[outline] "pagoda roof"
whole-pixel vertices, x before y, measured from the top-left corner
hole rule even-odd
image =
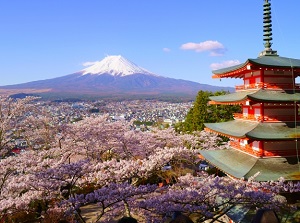
[[[273,139],[282,140],[287,140],[296,139],[300,137],[300,123],[288,122],[287,123],[281,122],[277,122],[279,123],[260,123],[252,130],[246,134],[247,137],[252,139],[265,140],[275,140]]]
[[[279,90],[274,90],[261,89],[257,90],[253,90],[241,91],[229,94],[217,96],[211,96],[210,99],[215,103],[221,103],[232,104],[242,102],[248,99],[253,101],[260,102],[299,102],[300,100],[300,92],[289,91]]]
[[[232,121],[216,123],[204,123],[208,130],[209,130],[228,137],[241,138],[246,138],[260,140],[289,140],[296,139],[300,137],[300,123],[288,122],[287,123],[283,122],[277,122],[273,123],[265,122],[259,122],[244,120],[232,120]]]
[[[205,125],[208,129],[218,133],[222,135],[235,137],[236,138],[246,138],[246,134],[255,128],[259,123],[257,122],[242,120],[234,120],[230,121],[217,123],[205,123]]]
[[[300,93],[299,91],[285,90],[287,91],[281,90],[271,90],[261,89],[252,94],[249,94],[248,97],[251,100],[255,101],[272,102],[299,102],[300,100]]]
[[[209,97],[210,100],[214,102],[225,103],[227,104],[234,103],[242,102],[248,99],[248,95],[250,95],[258,91],[259,90],[253,90],[249,91],[241,91],[233,93],[222,95],[217,96],[213,96]]]
[[[232,177],[242,179],[240,178],[248,179],[258,173],[260,174],[254,180],[261,181],[266,181],[277,180],[281,177],[283,177],[287,180],[300,180],[299,164],[296,157],[294,158],[279,157],[273,158],[260,158],[251,156],[247,154],[234,149],[226,149],[222,150],[203,150],[199,153],[211,164],[217,168],[221,170]]]
[[[238,73],[243,73],[250,70],[257,70],[261,68],[262,67],[268,68],[289,69],[297,69],[299,72],[300,66],[300,59],[296,59],[284,57],[277,56],[264,55],[266,56],[261,56],[255,59],[247,59],[247,61],[238,65],[228,67],[216,70],[213,70],[212,73],[214,74],[213,78],[228,77],[233,77],[231,76],[240,77],[235,75]]]
[[[296,68],[300,68],[300,59],[296,59],[284,57],[276,56],[262,56],[255,59],[248,59],[248,60],[251,64],[273,67],[277,67]]]
[[[248,64],[248,60],[244,63],[243,63],[236,65],[228,67],[222,68],[217,70],[213,70],[212,73],[216,75],[220,74],[224,74],[226,73],[235,71],[240,69],[244,67]]]

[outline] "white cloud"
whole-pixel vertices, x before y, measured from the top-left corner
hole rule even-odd
[[[207,41],[202,42],[198,43],[194,43],[190,42],[188,43],[182,44],[180,48],[183,50],[193,50],[197,52],[202,52],[206,51],[210,52],[210,56],[222,56],[225,52],[226,50],[224,46],[220,42],[216,41],[209,40]]]
[[[81,64],[86,67],[86,66],[90,66],[94,65],[97,61],[93,62],[85,62]]]
[[[212,70],[215,70],[223,68],[232,66],[240,64],[240,61],[238,60],[231,60],[227,61],[223,61],[222,63],[212,63],[210,66]]]
[[[163,51],[166,52],[170,52],[172,50],[168,48],[163,48]]]

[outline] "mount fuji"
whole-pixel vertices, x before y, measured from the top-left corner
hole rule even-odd
[[[82,75],[91,74],[101,75],[102,74],[109,74],[113,76],[124,76],[136,74],[142,74],[158,76],[138,66],[132,62],[131,62],[120,55],[118,56],[108,56],[103,59],[103,60],[96,62],[92,65],[86,69],[82,70]]]
[[[82,97],[105,98],[118,98],[122,99],[129,98],[152,98],[175,97],[180,97],[194,99],[199,90],[210,91],[218,91],[223,90],[232,92],[234,88],[213,86],[190,81],[170,78],[161,76],[153,73],[139,66],[119,55],[120,56],[106,56],[103,60],[95,62],[90,66],[78,72],[64,76],[51,79],[35,81],[21,84],[4,86],[0,87],[0,92],[27,93],[35,93],[41,97],[52,98]]]

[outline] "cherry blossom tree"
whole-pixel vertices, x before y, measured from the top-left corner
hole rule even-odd
[[[61,126],[59,124],[59,120],[55,117],[50,114],[43,108],[35,108],[35,111],[32,110],[30,114],[22,121],[22,126],[21,130],[20,137],[25,140],[28,148],[31,149],[49,149],[55,147],[59,144],[59,138],[57,137],[61,130]]]
[[[227,177],[217,177],[211,176],[196,178],[188,174],[188,175],[181,177],[179,182],[171,187],[167,187],[160,195],[158,193],[145,196],[138,204],[139,210],[144,210],[144,215],[149,219],[157,221],[161,221],[166,217],[166,213],[170,213],[180,211],[192,216],[196,222],[203,222],[207,220],[211,222],[216,222],[225,215],[231,210],[236,207],[242,208],[268,208],[277,210],[291,211],[293,207],[287,205],[286,200],[283,196],[279,196],[278,191],[284,192],[283,185],[286,185],[282,179],[277,182],[256,182],[253,178],[247,181],[241,180],[234,180]],[[299,191],[300,187],[299,183],[295,184],[288,189],[290,192],[295,191]]]
[[[150,131],[135,131],[130,123],[119,121],[114,122],[106,115],[87,118],[71,124],[59,125],[54,118],[42,111],[41,115],[33,115],[27,114],[23,134],[32,144],[32,149],[35,143],[41,145],[39,149],[29,150],[16,156],[6,157],[0,160],[0,216],[8,216],[12,217],[21,212],[33,214],[33,218],[40,218],[50,213],[62,213],[79,219],[84,222],[80,212],[80,207],[91,204],[97,204],[99,208],[96,214],[99,221],[119,217],[121,213],[140,217],[145,222],[161,222],[168,217],[168,213],[179,211],[193,215],[199,222],[209,219],[216,221],[230,211],[234,206],[239,205],[250,207],[289,208],[285,199],[278,195],[284,190],[290,192],[299,192],[299,184],[287,184],[282,178],[277,182],[268,182],[262,183],[256,182],[254,178],[248,181],[231,179],[227,177],[208,176],[202,172],[197,172],[198,154],[200,149],[214,149],[221,146],[226,147],[220,138],[210,133],[198,132],[188,135],[176,133],[172,128],[163,130],[154,128]],[[168,180],[168,184],[161,187],[158,183]]]
[[[20,134],[22,130],[22,120],[29,114],[33,107],[31,102],[37,98],[31,97],[27,97],[23,99],[15,99],[5,96],[0,96],[0,157],[5,155],[9,152],[9,148],[12,148],[14,145],[14,141]]]
[[[216,222],[227,214],[235,207],[252,208],[270,208],[276,210],[290,211],[292,207],[288,206],[284,197],[278,195],[279,191],[284,191],[285,182],[281,179],[277,182],[255,182],[253,178],[248,181],[240,180],[233,180],[227,177],[219,177],[209,176],[197,178],[189,174],[185,176],[181,177],[179,183],[161,188],[151,185],[141,185],[137,187],[126,183],[119,184],[113,183],[92,192],[86,195],[78,195],[68,201],[72,204],[71,210],[79,210],[80,206],[92,203],[96,203],[99,207],[97,214],[97,220],[109,219],[118,216],[127,211],[129,217],[131,215],[137,216],[145,222],[164,222],[174,212],[183,212],[192,216],[196,222],[203,222],[207,220],[211,222]],[[297,184],[289,185],[289,191],[299,191],[300,187],[299,183]],[[123,207],[125,202],[127,206],[127,209]]]

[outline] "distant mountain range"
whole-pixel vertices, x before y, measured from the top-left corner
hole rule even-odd
[[[213,92],[223,90],[232,92],[235,89],[228,87],[220,87],[184,80],[165,77],[155,74],[140,67],[121,56],[106,56],[103,60],[96,62],[89,67],[78,72],[64,76],[51,79],[35,81],[21,84],[9,85],[0,87],[0,93],[6,92],[10,94],[23,93],[29,93],[48,98],[68,98],[72,97],[99,98],[118,98],[122,99],[129,98],[133,99],[144,98],[151,98],[176,97],[189,98],[194,99],[199,90],[209,91]]]

